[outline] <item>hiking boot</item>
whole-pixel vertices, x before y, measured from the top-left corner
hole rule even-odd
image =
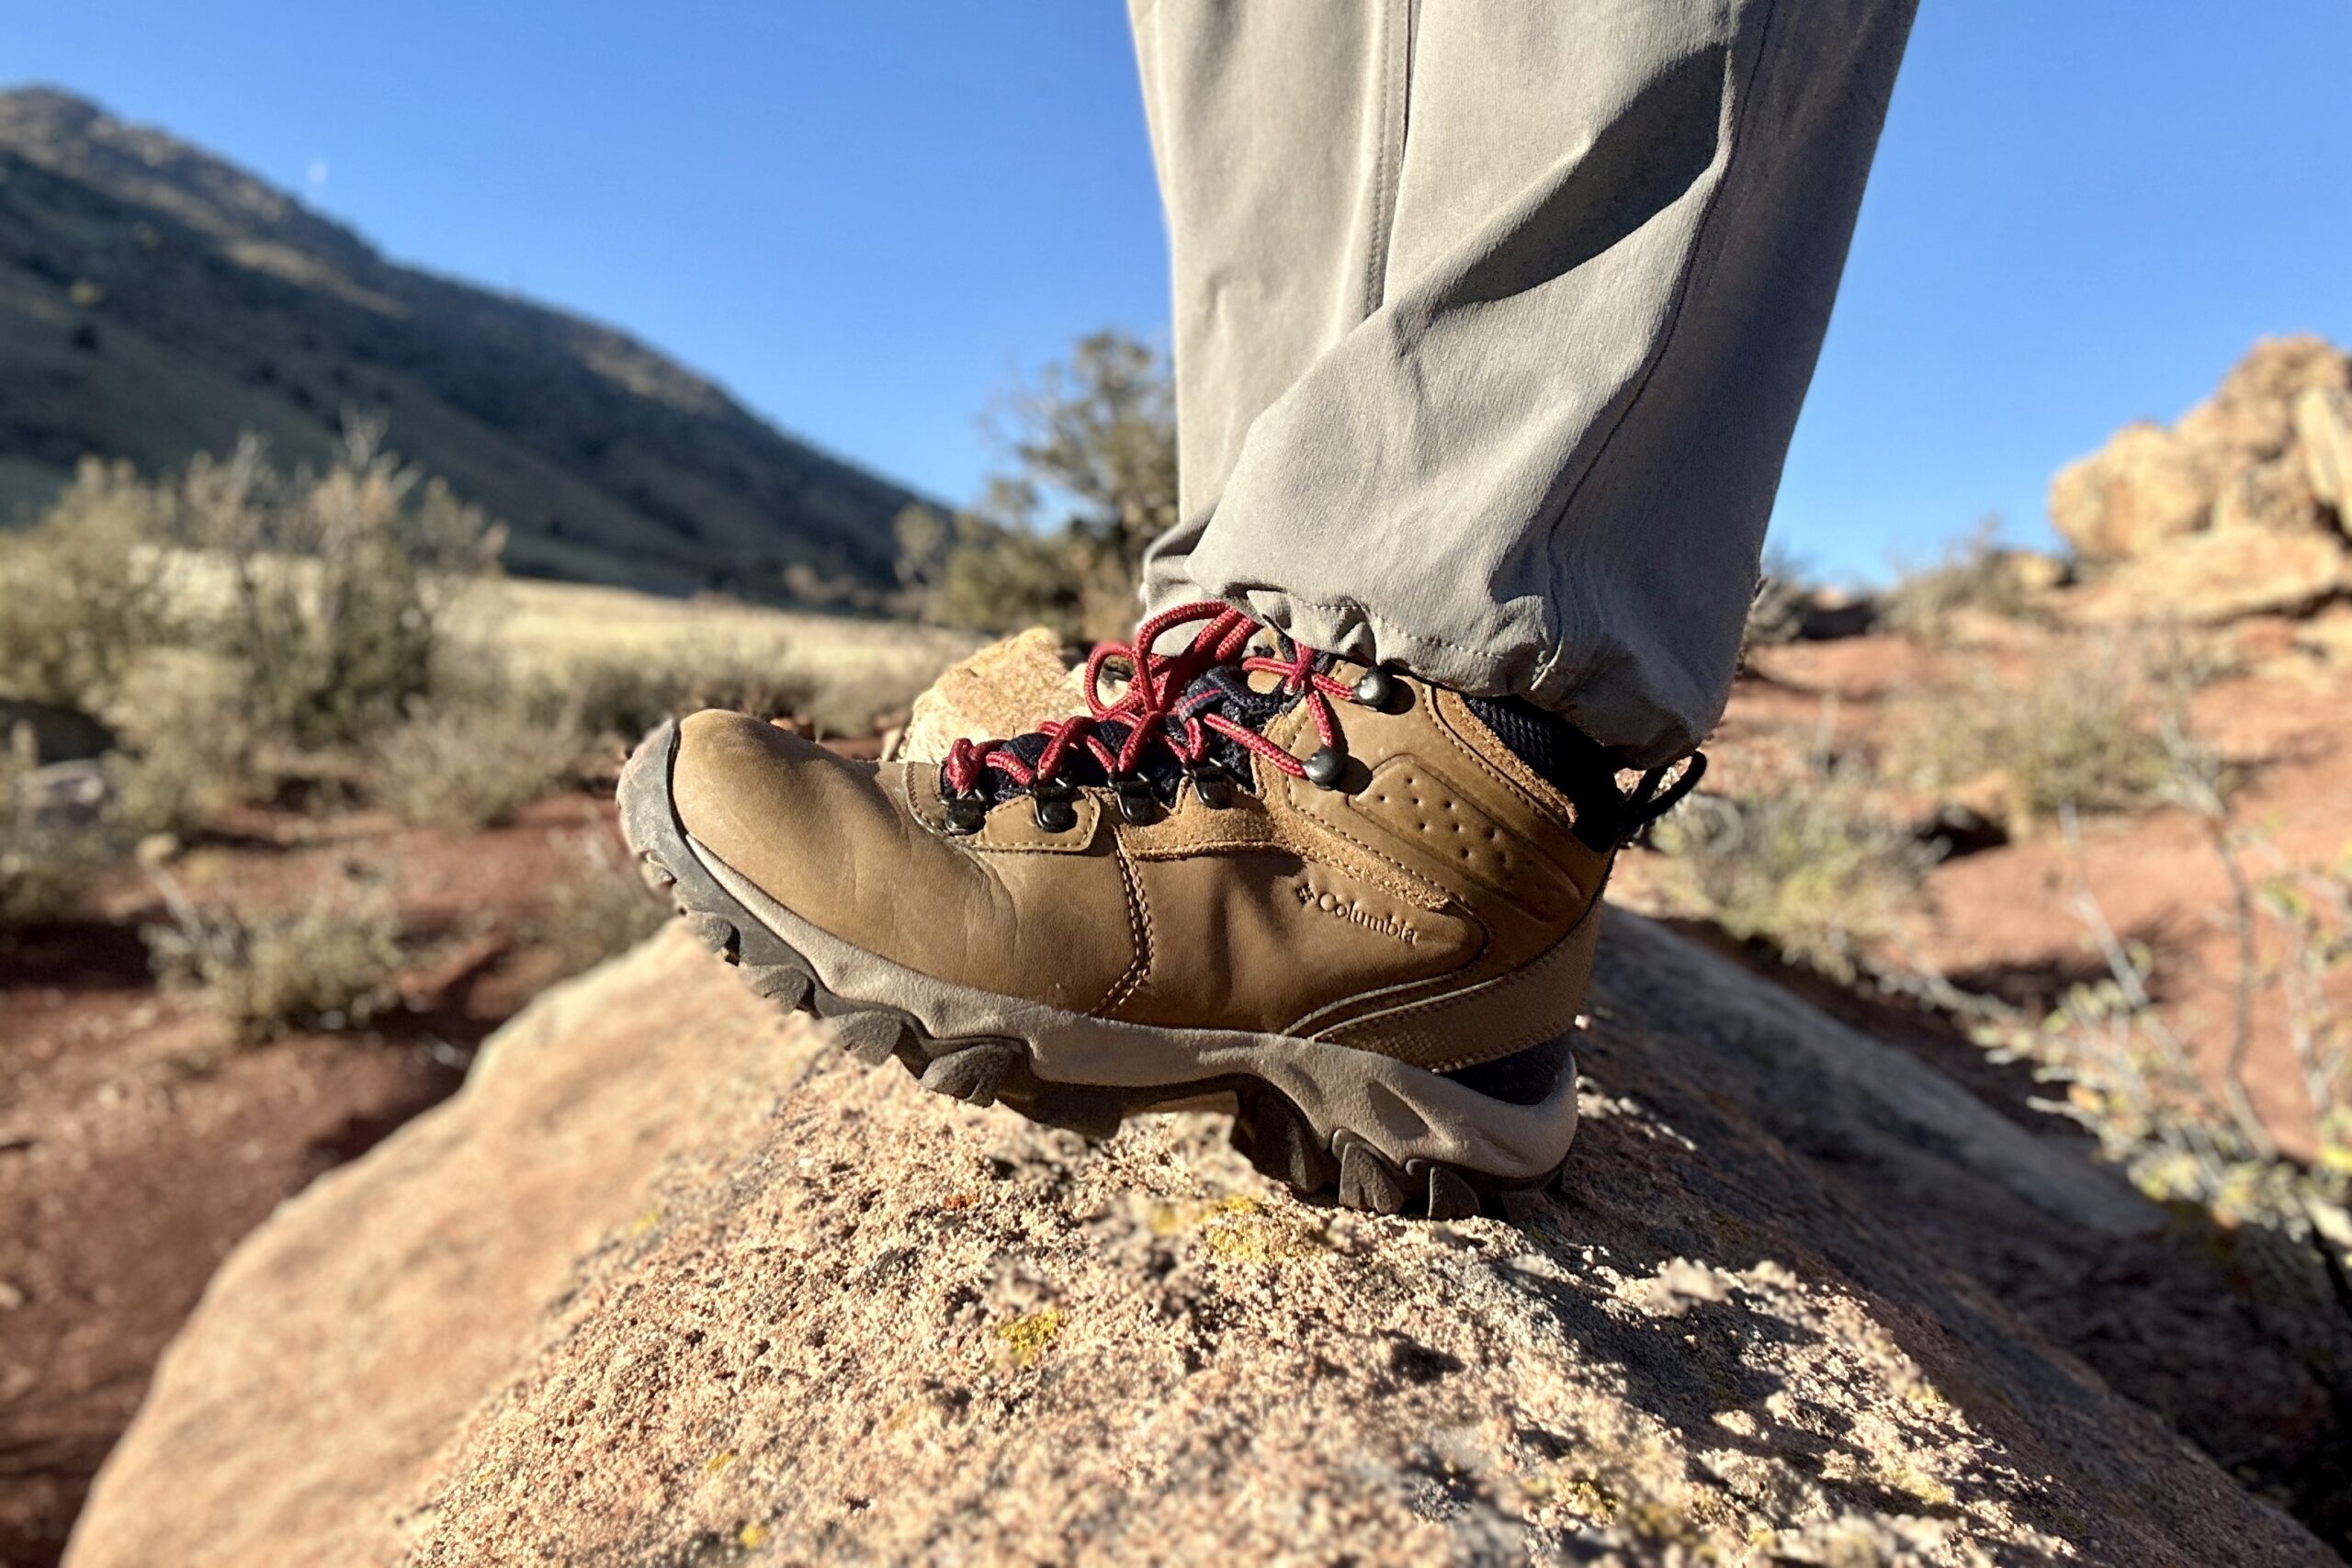
[[[1664,769],[1621,792],[1612,762],[1561,720],[1521,703],[1473,697],[1308,650],[1215,603],[1171,611],[1144,624],[1132,648],[1098,648],[1087,669],[1091,712],[1007,740],[959,741],[944,762],[852,762],[750,716],[708,710],[657,728],[628,762],[619,787],[624,832],[695,931],[777,1002],[812,1006],[869,1065],[895,1055],[933,1089],[1101,1136],[1138,1111],[1211,1101],[1233,1108],[1235,1143],[1272,1176],[1380,1213],[1474,1213],[1509,1187],[1541,1185],[1564,1160],[1577,1120],[1571,1034],[1600,930],[1600,901],[1615,848],[1696,782],[1697,761],[1668,786]],[[1180,653],[1152,651],[1172,630],[1198,626]],[[1101,693],[1114,670],[1126,685],[1114,700]]]

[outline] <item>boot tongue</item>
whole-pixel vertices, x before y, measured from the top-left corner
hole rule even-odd
[[[1251,690],[1238,663],[1214,665],[1194,678],[1170,710],[1176,721],[1216,712],[1251,730],[1260,730],[1295,699],[1278,691],[1264,694]],[[1167,744],[1147,742],[1134,771],[1151,783],[1163,801],[1171,800],[1183,768]],[[1111,782],[1102,762],[1081,740],[1066,752],[1056,780],[1073,785],[1102,785]],[[1210,733],[1209,757],[1244,784],[1252,777],[1249,750],[1227,737]],[[978,793],[992,806],[1028,791],[1001,769],[982,768]],[[1003,747],[1034,769],[1051,742],[1051,736],[1035,730],[1004,741]],[[1125,719],[1099,720],[1088,732],[1115,754],[1132,728]]]
[[[1193,681],[1174,708],[1179,716],[1195,716],[1204,712],[1217,712],[1253,730],[1261,729],[1294,700],[1280,691],[1260,692],[1252,689],[1238,665],[1223,664],[1211,667]]]

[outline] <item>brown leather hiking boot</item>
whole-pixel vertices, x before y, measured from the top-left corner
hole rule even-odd
[[[1106,1134],[1126,1113],[1218,1097],[1236,1110],[1235,1141],[1264,1169],[1309,1192],[1336,1183],[1342,1202],[1385,1212],[1474,1213],[1501,1187],[1541,1184],[1565,1157],[1577,1120],[1570,1033],[1592,962],[1602,888],[1618,842],[1695,783],[1696,762],[1668,789],[1661,769],[1624,795],[1607,759],[1555,717],[1312,653],[1216,604],[1168,612],[1089,662],[1091,693],[1115,662],[1129,681],[1118,700],[1013,740],[959,743],[944,764],[850,762],[749,716],[708,710],[657,729],[632,757],[619,785],[625,833],[697,931],[779,1002],[813,1006],[869,1064],[895,1055],[931,1089],[979,1103],[996,1099],[1046,1122]],[[1201,624],[1182,653],[1149,651],[1176,626]]]

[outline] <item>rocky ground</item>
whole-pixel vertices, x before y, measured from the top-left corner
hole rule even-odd
[[[1942,1186],[1985,1224],[2032,1203],[2104,1257],[2162,1236],[2162,1216],[1880,1046],[1854,1052],[1835,1025],[1629,916],[1611,936],[1581,1137],[1566,1192],[1504,1219],[1439,1224],[1355,1216],[1293,1200],[1222,1146],[1217,1117],[1154,1118],[1100,1147],[922,1094],[898,1072],[859,1073],[815,1024],[781,1021],[678,932],[540,1002],[496,1039],[462,1095],[290,1203],[223,1269],[94,1495],[70,1562],[927,1561],[1521,1561],[2325,1562],[2329,1554],[1974,1279],[1895,1193]],[[1744,1084],[1776,1060],[1791,1092],[1750,1099]]]

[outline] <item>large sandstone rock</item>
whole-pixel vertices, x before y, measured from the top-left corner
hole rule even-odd
[[[2312,484],[2310,468],[2300,454],[2287,453],[2241,469],[2223,483],[2213,502],[2210,527],[2221,534],[2255,530],[2290,535],[2315,534],[2329,527],[2329,515]]]
[[[2160,543],[2203,528],[2222,478],[2208,456],[2165,429],[2145,423],[2125,427],[2098,452],[2067,466],[2053,479],[2048,502],[2054,526],[2082,558],[2095,562],[2122,559],[2149,550]]]
[[[2261,340],[2212,395],[2168,428],[2144,422],[2124,428],[2102,450],[2064,468],[2052,483],[2049,502],[2052,524],[2082,558],[2096,564],[2161,553],[2175,540],[2211,526],[2304,530],[2324,525],[2331,454],[2311,457],[2306,418],[2325,441],[2325,415],[2352,388],[2352,359],[2316,336]]]
[[[2294,427],[2304,459],[2308,482],[2320,502],[2335,511],[2339,526],[2352,533],[2352,392],[2341,388],[2312,388],[2300,395],[2294,408]]]
[[[2285,451],[2293,435],[2292,408],[2302,394],[2311,389],[2352,389],[2352,359],[2325,340],[2309,333],[2259,340],[2211,398],[2184,415],[2176,429],[2184,439],[2232,467],[2247,466]]]
[[[943,758],[955,739],[1015,736],[1046,718],[1086,711],[1079,672],[1063,664],[1059,639],[1046,628],[1035,627],[982,649],[946,672],[913,703],[908,724],[894,749],[895,755]]]
[[[2293,533],[2250,527],[2211,531],[2175,540],[2162,549],[2124,561],[2077,592],[2066,608],[2076,624],[2092,626],[2131,624],[2217,626],[2258,614],[2307,612],[2343,592],[2352,576],[2352,558],[2334,535],[2312,530]]]
[[[1629,917],[1620,922],[1570,1192],[1519,1217],[1442,1224],[1369,1218],[1301,1203],[1257,1178],[1205,1115],[1157,1118],[1097,1148],[855,1068],[811,1021],[780,1020],[677,932],[537,1006],[499,1038],[464,1094],[289,1204],[224,1267],[94,1494],[71,1564],[808,1561],[1512,1561],[1560,1550],[1672,1561],[2017,1562],[2324,1563],[2327,1554],[1922,1243],[1905,1207],[1926,1185],[2032,1187],[2094,1251],[2153,1218],[2120,1190],[2065,1168],[1934,1076],[1833,1061],[1841,1032],[1799,1040],[1804,1010],[1685,1018],[1712,1033],[1698,1049],[1645,1020],[1729,969]],[[1714,1070],[1729,1053],[1791,1073],[1866,1169],[1913,1167],[1894,1187],[1845,1185],[1768,1134]]]

